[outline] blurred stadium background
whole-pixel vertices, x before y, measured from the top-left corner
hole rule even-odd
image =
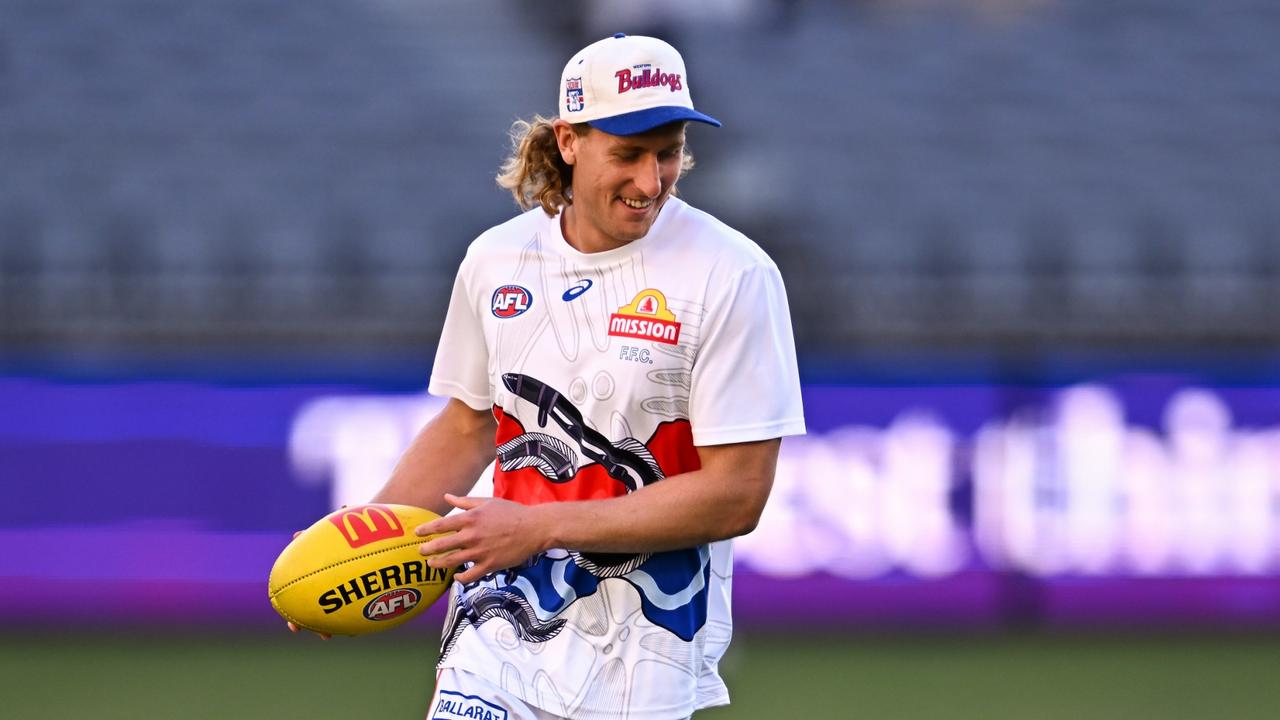
[[[754,237],[780,264],[792,299],[811,435],[786,442],[776,491],[760,528],[738,544],[737,641],[724,669],[738,701],[706,717],[1093,718],[1275,717],[1280,594],[1280,6],[1269,0],[723,0],[701,3],[342,0],[0,0],[0,489],[0,693],[3,717],[421,717],[430,685],[439,614],[391,636],[329,643],[285,636],[265,599],[266,570],[291,533],[345,500],[367,498],[435,401],[422,395],[454,270],[471,238],[515,211],[492,181],[514,118],[555,111],[554,85],[564,57],[615,30],[666,37],[684,51],[699,105],[725,121],[724,130],[690,132],[699,165],[681,185],[684,196]]]

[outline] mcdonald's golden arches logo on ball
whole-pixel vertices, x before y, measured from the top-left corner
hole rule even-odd
[[[332,516],[328,519],[338,530],[351,548],[356,548],[383,540],[396,538],[404,535],[404,529],[399,519],[391,509],[383,505],[371,504],[348,509]]]

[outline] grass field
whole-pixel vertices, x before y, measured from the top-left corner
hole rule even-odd
[[[1280,716],[1280,635],[1202,634],[1187,635],[1060,635],[1038,634],[954,635],[887,634],[798,639],[771,635],[740,636],[723,669],[734,695],[734,706],[698,714],[702,720],[803,718],[1091,720],[1272,719]],[[163,635],[6,633],[0,637],[0,718],[131,718],[237,719],[264,718],[342,719],[423,717],[433,675],[434,643],[429,633],[407,631],[399,635],[328,641],[270,633],[196,633]]]

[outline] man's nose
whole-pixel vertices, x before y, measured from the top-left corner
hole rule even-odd
[[[642,159],[638,164],[634,182],[640,192],[648,198],[656,198],[661,190],[661,179],[660,166],[656,157]]]

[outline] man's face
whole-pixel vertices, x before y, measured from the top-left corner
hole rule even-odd
[[[685,136],[684,123],[678,121],[638,135],[617,137],[595,129],[579,136],[567,125],[557,131],[562,154],[567,162],[573,166],[572,194],[573,202],[566,214],[567,231],[576,234],[569,240],[587,251],[604,250],[622,246],[647,234],[680,174]]]

